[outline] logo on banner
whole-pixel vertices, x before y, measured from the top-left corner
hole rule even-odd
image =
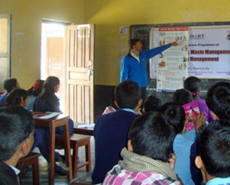
[[[190,37],[190,39],[205,39],[205,34],[191,34]]]
[[[230,40],[230,31],[226,31],[227,33],[227,40]]]

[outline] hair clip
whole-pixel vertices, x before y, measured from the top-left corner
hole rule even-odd
[[[34,84],[36,85],[32,87],[34,87],[34,89],[38,89],[40,85],[40,82],[38,81]]]
[[[196,93],[192,92],[191,92],[193,96],[194,95],[195,97]]]

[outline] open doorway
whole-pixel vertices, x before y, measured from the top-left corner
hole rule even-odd
[[[57,76],[61,82],[61,86],[57,95],[60,100],[60,108],[65,114],[69,114],[73,120],[82,123],[93,123],[94,113],[94,76],[94,24],[74,25],[70,25],[53,22],[43,22],[42,25],[41,58],[41,78],[45,79],[49,76]]]
[[[40,70],[41,69],[40,73],[41,79],[45,80],[48,76],[57,76],[60,80],[60,89],[56,95],[60,100],[60,108],[62,112],[65,112],[64,92],[65,90],[65,68],[63,56],[63,42],[66,25],[66,24],[59,23],[55,22],[44,22],[42,23],[41,44],[41,60],[40,64],[41,66]]]

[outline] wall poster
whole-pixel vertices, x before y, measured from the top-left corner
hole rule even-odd
[[[180,79],[184,79],[188,76],[195,76],[199,78],[219,78],[230,78],[230,26],[193,26],[191,27],[172,27],[152,28],[150,35],[150,48],[157,47],[162,44],[166,44],[171,42],[178,38],[179,38],[178,45],[177,47],[173,47],[163,52],[163,59],[161,55],[156,56],[150,60],[150,78],[157,78],[157,91],[174,91],[179,88],[183,88],[183,81],[180,82]],[[177,65],[180,69],[176,69]]]
[[[170,43],[174,42],[176,39],[180,43],[179,45],[175,47],[171,47],[160,54],[158,55],[157,62],[157,91],[159,91],[166,92],[164,91],[170,92],[174,91],[176,89],[183,88],[183,81],[187,78],[188,66],[188,27],[161,27],[163,28],[159,28],[158,37],[158,45],[161,46]]]

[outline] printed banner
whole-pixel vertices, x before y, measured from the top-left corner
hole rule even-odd
[[[158,46],[162,46],[166,44],[174,42],[176,40],[178,40],[179,44],[179,46],[173,47],[171,47],[160,54],[157,59],[157,91],[166,92],[171,92],[175,91],[175,89],[183,88],[183,81],[187,78],[188,70],[188,42],[189,36],[188,31],[188,27],[161,27],[163,28],[159,28],[158,37]]]
[[[195,76],[199,78],[230,78],[230,27],[226,26],[205,26],[207,27],[201,26],[203,27],[189,27],[189,32],[190,36],[189,41],[189,49],[188,76]]]

